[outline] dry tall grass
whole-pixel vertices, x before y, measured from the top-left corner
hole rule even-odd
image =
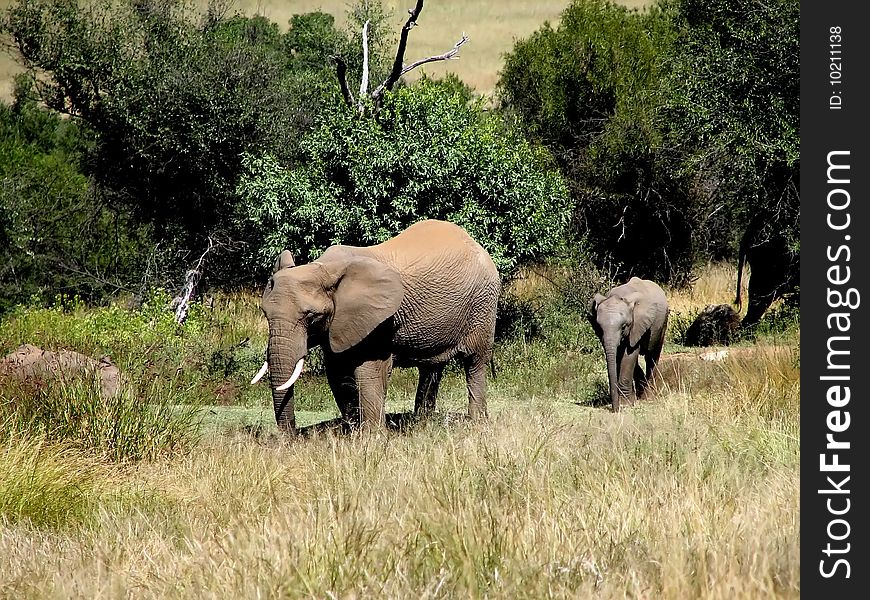
[[[129,488],[148,491],[147,500],[103,512],[97,526],[71,535],[20,527],[0,527],[0,555],[6,559],[0,589],[8,597],[224,597],[400,598],[477,597],[504,598],[583,597],[732,598],[795,597],[799,596],[798,441],[785,430],[761,428],[755,418],[718,421],[709,417],[710,401],[675,394],[623,415],[584,410],[577,418],[557,417],[549,408],[516,408],[495,417],[490,425],[447,430],[435,425],[411,435],[374,435],[348,439],[326,436],[310,441],[260,443],[248,438],[218,439],[185,460],[149,465],[130,475]]]
[[[703,270],[702,275],[692,285],[683,289],[671,290],[668,295],[669,306],[673,311],[686,313],[703,307],[709,304],[729,304],[734,301],[736,292],[737,269],[735,263],[723,263],[708,264]],[[744,312],[746,307],[748,278],[745,272],[742,281],[742,297],[744,301]]]
[[[143,463],[108,476],[89,493],[98,510],[78,528],[35,527],[24,521],[0,523],[0,597],[174,598],[277,597],[344,598],[576,598],[795,598],[799,596],[799,341],[795,334],[785,346],[760,343],[720,363],[689,363],[690,376],[662,384],[650,398],[619,414],[586,404],[569,382],[578,375],[558,369],[554,362],[576,369],[601,370],[600,355],[557,355],[527,346],[528,364],[498,376],[491,384],[491,421],[482,425],[428,423],[410,432],[346,436],[326,434],[290,442],[273,434],[223,433],[209,437],[189,455]],[[466,402],[460,376],[449,372],[439,406],[460,411]],[[391,409],[409,406],[414,377],[396,374],[391,389]],[[698,282],[699,302],[707,302],[726,278],[713,269]],[[227,310],[240,319],[253,311],[247,300],[229,298]]]

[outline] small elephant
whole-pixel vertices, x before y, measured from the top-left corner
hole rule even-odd
[[[596,293],[589,301],[587,316],[603,346],[607,363],[610,392],[613,412],[619,411],[622,398],[630,405],[641,395],[652,376],[663,347],[669,311],[665,292],[654,282],[633,277],[627,283],[614,288],[605,296]],[[646,357],[646,373],[637,365],[640,354]]]
[[[345,422],[384,427],[387,381],[393,366],[418,366],[420,375],[415,401],[415,414],[434,412],[436,396],[444,367],[452,358],[460,357],[466,374],[470,417],[486,417],[486,369],[493,352],[497,303],[501,288],[501,278],[489,254],[460,227],[445,221],[427,220],[416,223],[388,241],[371,247],[332,246],[310,264],[295,266],[291,252],[281,252],[260,303],[269,325],[268,359],[252,383],[270,371],[274,412],[279,428],[291,434],[296,431],[293,389],[309,349],[319,344],[323,349],[327,379]]]

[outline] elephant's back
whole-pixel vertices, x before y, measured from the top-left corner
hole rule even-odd
[[[667,306],[667,300],[666,293],[658,284],[651,280],[642,279],[637,277],[632,277],[628,282],[619,286],[613,288],[607,295],[629,299],[640,293],[648,300],[653,300]]]
[[[487,330],[493,328],[500,285],[499,274],[489,254],[459,226],[443,221],[430,220],[417,223],[395,238],[370,249],[400,272],[405,289],[405,297],[396,318],[400,330],[396,339],[400,346],[407,345],[410,358],[437,357],[443,358],[463,349],[463,344],[473,330]]]
[[[478,277],[485,275],[489,278],[498,278],[497,269],[488,252],[461,227],[451,222],[439,220],[423,220],[412,225],[395,237],[370,249],[380,255],[401,272],[418,273],[468,268],[473,269]]]

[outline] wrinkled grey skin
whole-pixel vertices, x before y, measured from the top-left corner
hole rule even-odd
[[[628,283],[615,287],[605,296],[596,293],[588,304],[588,318],[602,343],[607,361],[609,385],[613,411],[618,412],[622,401],[630,405],[642,394],[652,375],[661,353],[664,342],[669,310],[664,291],[654,282],[633,277]],[[646,356],[646,373],[637,364],[640,355]]]
[[[390,240],[372,247],[332,246],[313,262],[296,267],[288,250],[279,255],[274,272],[265,289],[261,305],[269,325],[268,359],[275,417],[279,428],[289,433],[296,432],[293,387],[283,392],[275,389],[287,381],[296,364],[314,345],[323,347],[328,382],[344,419],[349,423],[378,427],[385,426],[384,404],[389,374],[393,366],[417,366],[421,375],[415,401],[415,413],[432,413],[442,373],[447,362],[458,356],[465,369],[471,418],[486,417],[486,368],[493,349],[497,301],[500,293],[500,276],[488,253],[459,227],[451,223],[431,220],[419,222]]]

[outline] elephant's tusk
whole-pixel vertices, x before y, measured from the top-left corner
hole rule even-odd
[[[292,374],[287,382],[276,388],[275,387],[276,391],[283,391],[291,387],[296,381],[301,374],[304,363],[304,357],[298,361]]]
[[[259,381],[265,374],[268,371],[269,367],[268,361],[264,361],[264,364],[251,381],[250,384],[253,385]]]

